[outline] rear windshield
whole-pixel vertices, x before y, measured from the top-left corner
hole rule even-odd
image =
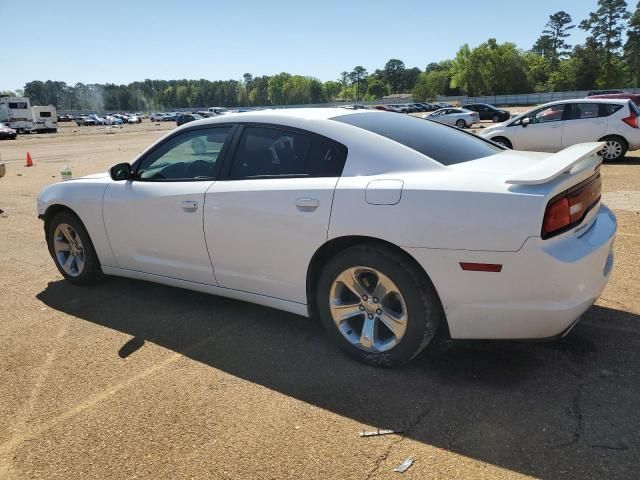
[[[419,152],[435,160],[444,165],[452,165],[490,156],[499,153],[504,150],[476,136],[448,126],[432,121],[401,114],[380,112],[368,112],[364,113],[342,115],[331,119],[352,125],[388,138]]]

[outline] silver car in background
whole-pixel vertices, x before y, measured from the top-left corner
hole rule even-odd
[[[423,115],[422,118],[428,119],[455,126],[459,128],[466,128],[470,127],[475,123],[479,122],[479,114],[476,112],[462,108],[442,108],[444,109],[437,110],[430,114]]]

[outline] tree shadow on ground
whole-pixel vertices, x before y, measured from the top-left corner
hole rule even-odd
[[[64,281],[51,282],[37,297],[48,306],[99,325],[126,333],[135,338],[113,354],[131,355],[146,342],[152,342],[220,370],[354,420],[368,426],[402,430],[405,437],[521,473],[546,479],[630,478],[640,462],[640,380],[640,316],[595,305],[565,340],[544,343],[468,341],[446,343],[431,349],[408,366],[395,369],[378,369],[360,365],[340,353],[325,337],[318,322],[260,306],[139,281],[112,278],[92,288],[75,287]]]

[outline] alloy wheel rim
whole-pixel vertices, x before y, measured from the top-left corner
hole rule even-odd
[[[65,223],[61,223],[56,227],[53,237],[53,246],[57,262],[65,273],[73,277],[77,277],[82,274],[85,264],[85,256],[83,244],[77,232],[69,225]]]
[[[457,122],[457,126],[460,128],[465,128],[463,127],[467,124],[463,121],[465,120],[458,120]]]
[[[606,159],[610,160],[618,157],[622,152],[622,145],[618,141],[612,140],[608,140],[602,150],[602,156]]]
[[[363,351],[376,353],[387,351],[395,347],[405,335],[408,323],[408,314],[406,302],[398,287],[390,278],[373,268],[362,266],[347,268],[335,278],[330,291],[329,306],[334,323],[345,339],[353,346]]]

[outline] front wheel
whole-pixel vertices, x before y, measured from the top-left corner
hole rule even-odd
[[[466,120],[460,119],[458,120],[457,120],[455,125],[459,128],[462,129],[466,128],[467,125],[465,121]]]
[[[102,275],[100,264],[89,235],[79,218],[70,212],[65,211],[57,214],[49,223],[47,231],[47,242],[50,253],[58,270],[69,282],[79,285],[88,285],[96,282]]]
[[[494,115],[492,119],[493,123],[499,123],[500,121],[500,117],[498,115]]]
[[[605,142],[605,145],[600,153],[604,160],[611,161],[616,161],[620,160],[624,158],[628,150],[628,145],[626,141],[619,137],[606,137],[601,140]]]
[[[513,148],[511,142],[507,139],[503,137],[495,137],[490,140],[506,148],[511,149]]]
[[[434,337],[439,325],[446,320],[438,297],[429,279],[404,256],[391,249],[373,244],[350,247],[339,253],[328,262],[320,277],[315,299],[320,319],[329,335],[345,352],[361,362],[376,366],[393,366],[406,363],[420,353]]]

